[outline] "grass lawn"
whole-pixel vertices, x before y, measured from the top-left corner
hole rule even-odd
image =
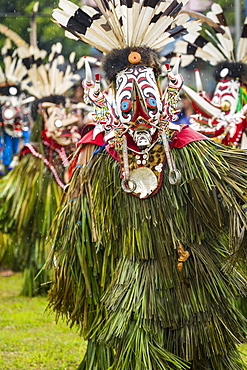
[[[47,305],[47,301],[45,297],[28,298],[19,296],[22,284],[22,278],[21,274],[15,274],[10,277],[4,277],[0,276],[0,370],[44,370],[75,370],[79,364],[82,358],[86,348],[85,342],[80,337],[76,330],[68,328],[65,323],[60,320],[57,325],[55,322],[55,315],[49,311],[45,312]]]
[[[54,314],[46,311],[47,302],[45,297],[28,298],[19,296],[22,284],[22,278],[21,274],[15,274],[10,277],[4,277],[0,276],[0,370],[7,370],[75,370],[79,364],[82,358],[86,348],[85,342],[79,336],[75,329],[70,330],[62,320],[57,325],[55,322]],[[244,360],[247,365],[247,344],[241,345],[241,350]]]

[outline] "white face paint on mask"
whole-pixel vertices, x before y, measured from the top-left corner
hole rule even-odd
[[[222,120],[226,120],[229,121],[236,112],[238,101],[238,96],[240,84],[239,81],[234,80],[230,79],[226,79],[221,81],[217,84],[213,95],[212,102],[215,105],[220,107],[222,111],[220,117]]]
[[[142,98],[146,107],[148,117],[146,119],[156,122],[159,120],[161,109],[162,111],[162,104],[160,94],[152,67],[138,66],[133,66],[135,67],[125,69],[117,74],[116,79],[116,113],[119,117],[120,122],[126,124],[133,122],[133,118],[136,112],[133,111],[133,102],[132,95],[133,79],[136,82],[141,92]]]
[[[80,139],[80,135],[78,131],[78,118],[74,115],[67,113],[65,108],[61,106],[57,106],[51,103],[48,103],[49,106],[46,112],[44,109],[42,112],[44,119],[44,126],[46,133],[47,137],[50,137],[60,145],[64,146],[69,145],[73,143],[77,143]]]

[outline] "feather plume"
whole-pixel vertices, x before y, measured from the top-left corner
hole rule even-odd
[[[3,70],[1,66],[0,67],[0,84],[4,82],[5,80],[5,75]]]
[[[234,61],[233,50],[233,41],[230,30],[228,26],[222,9],[220,5],[216,3],[212,5],[211,9],[212,11],[207,14],[207,16],[217,23],[221,28],[225,30],[225,35],[226,33],[227,37],[224,37],[217,29],[216,32],[216,36],[222,48],[225,52],[227,56],[227,59],[230,60]]]
[[[28,48],[28,44],[15,32],[11,30],[7,27],[1,24],[0,25],[0,32],[5,35],[5,36],[16,44],[16,46],[20,46]]]
[[[19,48],[17,49],[19,57],[26,66],[27,70],[27,77],[22,82],[22,88],[27,90],[32,95],[39,99],[43,97],[58,94],[63,94],[77,82],[80,80],[80,75],[74,72],[78,67],[76,62],[75,64],[75,53],[72,52],[67,62],[62,54],[62,44],[58,42],[58,43],[52,45],[50,54],[47,56],[48,62],[46,60],[47,52],[31,45],[27,48]],[[79,63],[79,68],[81,68],[82,63],[80,58]]]
[[[140,46],[142,42],[145,35],[147,29],[149,24],[150,24],[155,14],[155,8],[158,2],[157,0],[146,0],[148,1],[144,1],[142,6],[141,6],[139,15],[137,23],[134,30],[133,31],[133,37],[132,42],[134,46]]]
[[[234,48],[233,41],[230,29],[227,24],[222,8],[219,4],[213,3],[210,10],[205,16],[200,13],[192,11],[182,10],[180,14],[187,14],[196,19],[202,22],[208,26],[205,30],[204,37],[200,29],[196,30],[191,27],[188,29],[188,33],[183,36],[181,40],[176,41],[175,46],[173,51],[175,55],[178,54],[182,54],[184,59],[184,55],[190,55],[190,58],[186,58],[190,64],[192,60],[192,57],[201,59],[208,62],[214,66],[224,61],[236,62],[246,62],[247,58],[247,43],[246,39],[247,33],[247,19],[245,22],[237,50],[236,57],[234,54]],[[186,66],[185,61],[183,65]]]
[[[181,18],[177,16],[183,6],[183,2],[178,3],[176,0],[170,4],[166,4],[166,7],[163,12],[159,14],[151,20],[151,26],[152,27],[148,26],[148,35],[145,35],[145,45],[151,46],[154,41],[161,38],[164,32],[166,36],[171,37],[172,42],[172,33],[174,34],[181,30],[187,26],[193,24],[189,22],[186,26],[186,22],[189,21],[189,17],[183,17]]]
[[[181,37],[185,37],[185,35],[189,34],[188,30],[188,26],[190,28],[192,27],[194,30],[195,26],[199,26],[200,27],[197,22],[191,21],[188,23],[186,23],[182,25],[177,25],[170,29],[162,35],[159,39],[153,40],[152,45],[153,43],[153,47],[159,50],[171,42],[181,38]],[[189,33],[191,34],[194,32],[192,31]]]
[[[237,61],[247,62],[247,16],[245,19],[244,25],[243,27],[241,36],[238,44],[236,56]]]
[[[1,53],[4,65],[4,68],[1,68],[0,75],[0,84],[4,83],[15,84],[20,85],[21,81],[24,77],[26,74],[26,69],[24,65],[23,65],[16,52],[13,48],[10,39],[7,38],[4,45],[1,50]]]
[[[183,7],[189,0],[171,0],[167,1],[153,0],[147,0],[143,1],[137,0],[111,0],[107,1],[101,0],[94,0],[99,11],[88,6],[79,7],[67,0],[62,0],[58,3],[60,8],[53,11],[53,17],[56,23],[66,30],[66,35],[70,32],[72,37],[87,43],[91,45],[104,53],[109,53],[114,49],[145,46],[158,50],[162,49],[165,45],[188,33],[188,29],[198,21],[191,20],[187,14],[180,14]]]
[[[220,26],[217,22],[212,19],[210,19],[209,15],[205,16],[201,13],[195,12],[197,11],[187,10],[182,10],[181,12],[182,14],[186,14],[193,18],[200,20],[202,23],[206,23],[213,28],[219,33],[223,34],[225,37],[229,38],[229,35],[224,28]]]
[[[30,36],[30,44],[37,47],[37,29],[36,18],[38,10],[39,4],[39,2],[36,2],[33,7],[33,10],[31,19],[30,24],[31,29]]]
[[[77,7],[72,3],[66,0],[60,0],[59,6],[64,10],[56,9],[53,12],[53,16],[56,21],[65,29],[72,32],[72,34],[81,40],[87,43],[91,40],[94,44],[95,48],[103,43],[105,46],[104,51],[110,50],[112,48],[117,47],[118,43],[116,38],[108,25],[104,20],[102,14],[98,12],[91,7],[85,6],[81,9]]]

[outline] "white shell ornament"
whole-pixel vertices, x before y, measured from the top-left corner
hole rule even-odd
[[[139,195],[139,198],[142,199],[146,197],[152,193],[157,187],[158,186],[158,182],[157,178],[153,172],[153,171],[146,167],[142,167],[135,169],[132,171],[130,171],[130,177],[131,179],[136,185],[134,192]]]

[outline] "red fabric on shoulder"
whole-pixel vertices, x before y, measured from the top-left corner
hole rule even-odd
[[[185,126],[175,137],[172,141],[172,147],[179,148],[181,148],[186,145],[192,142],[200,140],[209,140],[211,139],[202,134],[189,127],[190,126]]]
[[[209,138],[187,126],[185,126],[174,138],[172,141],[172,147],[179,148],[181,148],[186,145],[194,141],[203,140],[210,140]],[[81,139],[77,144],[77,146],[81,145],[82,144],[94,144],[99,146],[103,146],[105,144],[104,137],[104,132],[99,133],[96,137],[96,138],[93,139],[93,126],[92,129],[87,132]],[[107,152],[114,158],[119,161],[119,157],[117,151],[113,148],[107,144],[106,148]]]
[[[93,137],[94,127],[91,127],[93,128],[84,135],[82,134],[83,135],[79,142],[78,141],[77,146],[79,146],[82,144],[89,144],[89,143],[101,146],[104,144],[105,144],[104,139],[104,132],[99,133],[94,139]]]
[[[21,158],[26,155],[26,154],[31,153],[29,148],[28,148],[24,146],[21,150],[20,153],[20,158]]]
[[[108,145],[106,146],[106,150],[108,153],[109,154],[116,160],[119,162],[120,162],[120,158],[118,153],[116,149]]]

